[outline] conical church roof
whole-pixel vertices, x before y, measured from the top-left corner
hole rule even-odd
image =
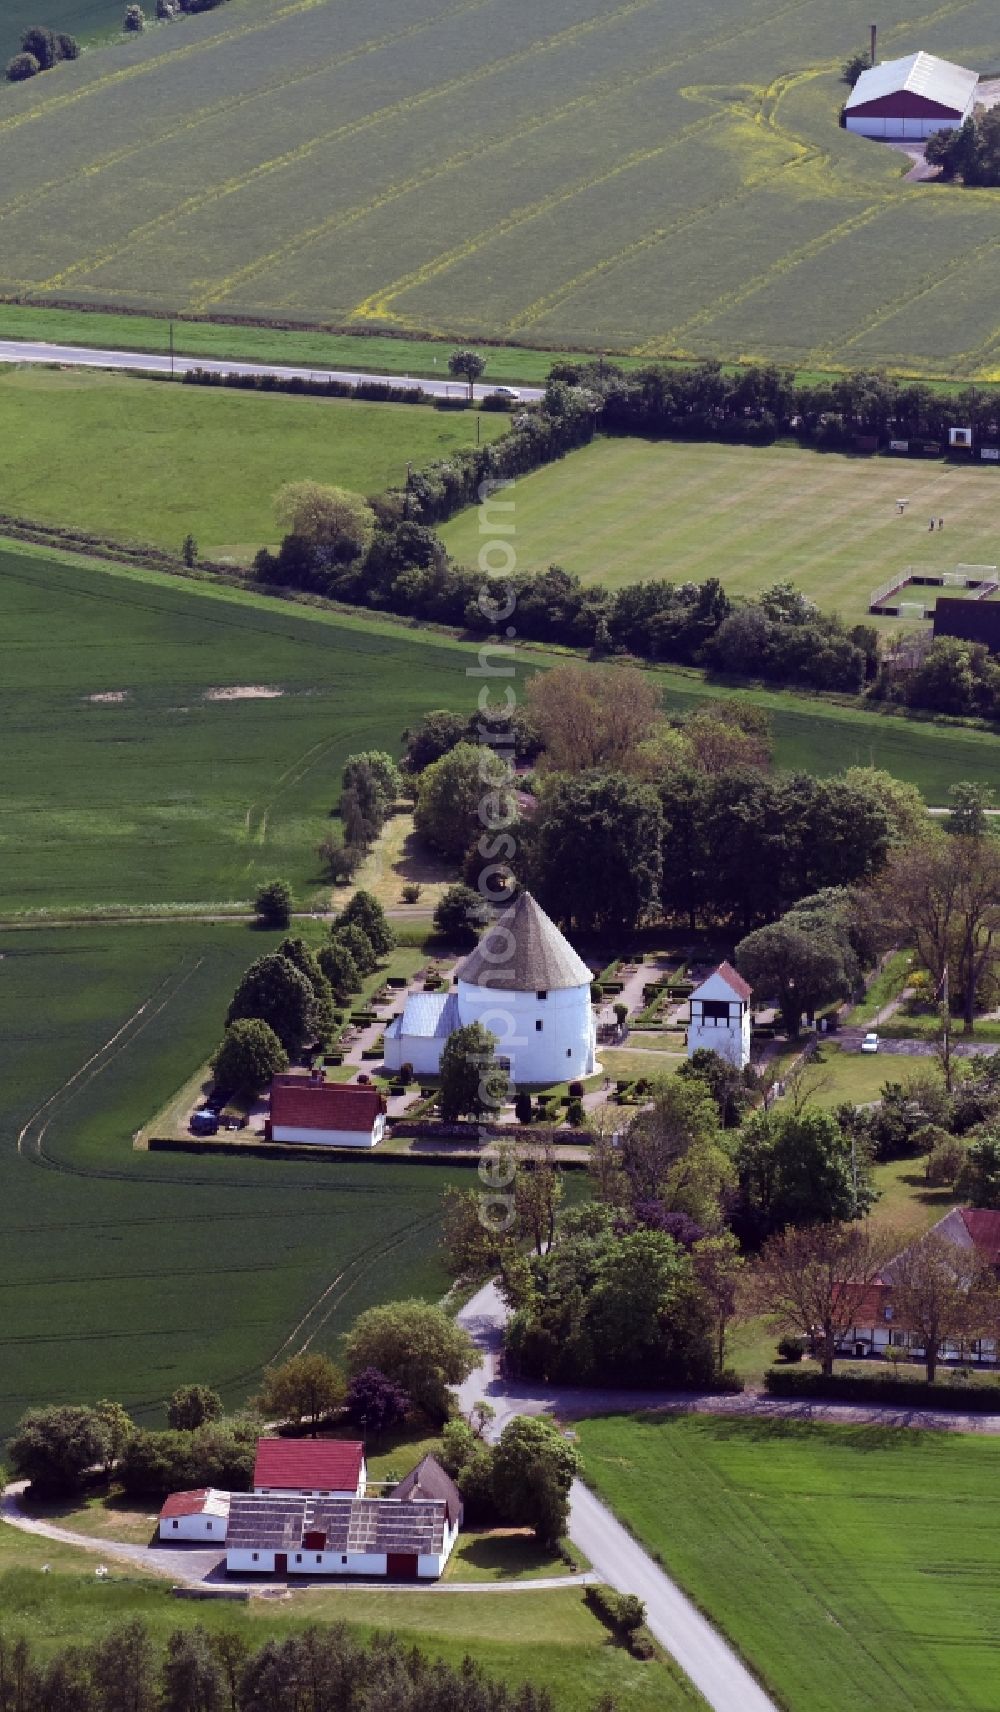
[[[503,992],[549,991],[589,986],[593,979],[592,972],[529,892],[522,892],[514,903],[497,918],[459,969],[458,977],[461,982]]]

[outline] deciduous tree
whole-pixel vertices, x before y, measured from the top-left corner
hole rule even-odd
[[[290,1358],[279,1365],[265,1369],[261,1393],[257,1401],[257,1407],[263,1416],[298,1425],[303,1421],[307,1421],[312,1436],[316,1438],[321,1421],[338,1411],[343,1403],[346,1389],[343,1375],[331,1360],[320,1352],[308,1352]]]
[[[292,896],[290,887],[285,880],[275,879],[261,886],[255,897],[255,912],[261,925],[267,927],[281,929],[289,925],[292,907]]]
[[[297,967],[282,956],[270,954],[252,964],[239,984],[226,1017],[227,1026],[245,1018],[257,1018],[267,1023],[288,1054],[297,1054],[308,1036],[314,1005],[314,994],[310,983]]]
[[[365,1432],[379,1436],[404,1420],[410,1408],[410,1399],[401,1386],[374,1367],[368,1367],[356,1375],[349,1384],[346,1396],[345,1407],[348,1418]]]
[[[172,1429],[191,1432],[221,1417],[223,1413],[223,1402],[217,1391],[204,1384],[190,1384],[177,1388],[168,1402],[167,1414],[168,1424]]]
[[[890,1241],[861,1222],[813,1224],[802,1228],[788,1227],[766,1242],[752,1274],[752,1287],[757,1309],[772,1316],[781,1328],[814,1341],[824,1375],[831,1376],[838,1346],[863,1314],[869,1293],[890,1255]]]
[[[247,1017],[230,1024],[212,1062],[216,1084],[224,1090],[233,1092],[242,1097],[252,1097],[269,1084],[273,1076],[287,1069],[289,1060],[286,1051],[271,1026],[259,1018]]]
[[[663,719],[662,695],[649,675],[632,666],[615,665],[587,667],[576,663],[557,666],[529,678],[526,688],[528,706],[542,742],[544,765],[550,770],[574,774],[597,770],[612,772],[643,771],[639,758],[640,748]]]
[[[78,1490],[87,1471],[96,1465],[106,1467],[110,1452],[109,1430],[102,1415],[95,1409],[79,1406],[52,1406],[27,1411],[21,1418],[7,1446],[7,1460],[14,1473],[28,1479],[35,1490],[44,1495],[66,1494]]]
[[[923,1349],[928,1383],[934,1383],[942,1346],[949,1340],[963,1341],[984,1335],[996,1337],[1000,1309],[995,1276],[974,1248],[962,1248],[931,1232],[899,1255],[885,1273],[892,1285],[893,1322],[909,1331]]]
[[[508,1089],[508,1074],[496,1061],[497,1037],[477,1021],[454,1031],[447,1040],[441,1056],[439,1102],[442,1118],[449,1123],[463,1116],[476,1117],[499,1110]]]
[[[345,1341],[346,1360],[352,1376],[372,1366],[399,1385],[415,1405],[433,1421],[445,1421],[450,1411],[449,1386],[460,1384],[475,1368],[477,1355],[468,1333],[441,1309],[416,1299],[374,1306],[360,1315]]]
[[[570,1490],[579,1466],[578,1454],[553,1422],[541,1417],[517,1416],[504,1429],[493,1455],[493,1486],[497,1500],[508,1519],[515,1524],[531,1526],[540,1542],[550,1548],[555,1547],[566,1530]]]
[[[486,369],[486,360],[479,352],[466,348],[453,351],[448,358],[448,367],[451,374],[464,379],[468,387],[468,397],[471,403],[474,395],[474,385]]]
[[[290,534],[300,538],[312,547],[329,550],[336,561],[349,562],[358,558],[370,545],[375,533],[375,516],[371,506],[362,496],[340,487],[304,480],[287,484],[278,491],[274,505],[276,521]]]
[[[447,888],[436,905],[433,918],[436,930],[448,939],[460,945],[473,945],[489,918],[488,908],[480,894],[467,885],[456,884]]]

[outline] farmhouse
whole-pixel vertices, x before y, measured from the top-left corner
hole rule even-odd
[[[592,972],[530,893],[524,893],[498,917],[457,972],[457,991],[443,994],[422,993],[408,998],[403,1013],[386,1027],[384,1057],[386,1068],[397,1071],[408,1062],[418,1075],[438,1072],[445,1041],[456,1029],[478,1021],[498,1037],[500,1054],[509,1062],[512,1081],[519,1085],[543,1085],[591,1076],[596,1070],[596,1026],[591,1000]]]
[[[253,1491],[260,1496],[295,1495],[314,1498],[350,1498],[364,1494],[366,1478],[364,1447],[359,1441],[262,1438],[258,1440],[253,1479]]]
[[[879,63],[862,72],[845,107],[845,128],[862,136],[888,140],[924,140],[937,130],[959,128],[972,113],[978,82],[978,73],[921,51],[902,58]]]
[[[274,1077],[271,1084],[269,1130],[270,1138],[276,1141],[306,1143],[326,1146],[373,1147],[382,1139],[386,1123],[384,1099],[375,1088],[326,1082],[322,1071],[314,1071],[307,1076],[284,1074]]]
[[[992,653],[1000,655],[1000,604],[994,601],[942,597],[937,600],[934,613],[933,628],[934,637],[950,636],[987,647]]]
[[[893,1273],[896,1262],[890,1261],[869,1291],[858,1319],[839,1347],[838,1353],[856,1356],[883,1356],[889,1347],[906,1350],[911,1357],[920,1359],[924,1353],[920,1336],[900,1321],[893,1299]],[[961,1207],[953,1209],[933,1226],[930,1234],[965,1250],[974,1250],[987,1266],[1000,1274],[1000,1211]],[[975,1338],[965,1342],[949,1339],[941,1349],[941,1360],[994,1364],[998,1359],[998,1340],[994,1338]]]
[[[168,1496],[160,1512],[158,1530],[160,1540],[221,1542],[226,1537],[231,1494],[209,1488],[175,1493]]]
[[[689,1058],[697,1050],[706,1048],[719,1054],[741,1069],[749,1063],[751,1034],[750,1003],[752,989],[727,962],[723,962],[691,993],[687,1049]]]
[[[442,1572],[458,1535],[463,1510],[457,1488],[440,1465],[428,1456],[386,1498],[314,1497],[293,1493],[232,1495],[226,1541],[226,1568],[230,1573],[277,1574],[308,1577],[357,1575],[412,1580],[437,1578]]]

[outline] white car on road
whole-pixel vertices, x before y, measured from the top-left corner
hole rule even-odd
[[[877,1053],[879,1050],[879,1034],[873,1031],[866,1034],[861,1044],[860,1049],[861,1053]]]

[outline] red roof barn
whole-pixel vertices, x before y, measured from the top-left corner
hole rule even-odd
[[[896,140],[924,140],[936,130],[958,128],[972,112],[979,80],[976,72],[922,51],[901,58],[880,63],[862,72],[845,107],[845,128],[866,137]]]
[[[316,1496],[362,1496],[365,1484],[364,1446],[358,1441],[261,1438],[258,1442],[253,1481],[254,1491],[258,1493],[295,1493]]]

